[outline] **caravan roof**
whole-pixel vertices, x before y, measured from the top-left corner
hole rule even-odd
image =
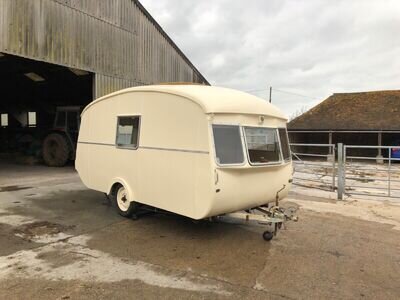
[[[84,112],[94,104],[100,101],[107,100],[113,96],[133,92],[157,92],[171,94],[180,96],[197,103],[201,106],[205,113],[227,113],[250,114],[264,115],[286,120],[287,118],[280,112],[278,108],[264,100],[250,94],[243,92],[226,88],[198,85],[149,85],[124,89],[100,98],[91,103],[85,108]]]

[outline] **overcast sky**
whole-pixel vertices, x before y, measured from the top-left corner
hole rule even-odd
[[[289,116],[304,107],[309,108],[335,92],[344,92],[389,89],[400,89],[400,0],[387,1],[309,0],[305,1],[285,0],[202,0],[141,0],[141,2],[212,85],[230,87],[246,91],[261,90],[273,87],[272,102],[280,107]],[[252,92],[262,98],[268,98],[268,91]],[[306,96],[291,95],[282,90]]]

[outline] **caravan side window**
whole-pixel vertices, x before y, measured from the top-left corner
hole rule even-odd
[[[137,149],[138,145],[139,136],[140,118],[139,116],[118,116],[117,133],[116,142],[117,146],[122,147]]]

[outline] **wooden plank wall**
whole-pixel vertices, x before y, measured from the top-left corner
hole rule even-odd
[[[207,82],[192,64],[160,28],[137,1],[126,0],[0,0],[0,52],[6,53],[89,71],[95,73],[95,97],[99,97],[113,91],[132,86],[164,82]]]

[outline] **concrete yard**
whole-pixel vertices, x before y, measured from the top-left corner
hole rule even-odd
[[[265,242],[261,236],[264,228],[260,227],[201,222],[196,223],[182,217],[171,215],[149,215],[137,220],[125,219],[117,215],[103,194],[85,188],[72,167],[61,168],[15,165],[4,162],[0,164],[0,299],[108,299],[112,298],[221,299],[400,299],[400,204],[395,202],[350,199],[340,203],[322,195],[314,195],[305,189],[295,188],[284,204],[298,207],[299,222],[290,222],[271,242]]]

